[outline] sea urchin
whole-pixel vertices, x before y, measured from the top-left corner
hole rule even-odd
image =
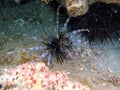
[[[83,38],[91,44],[94,43],[99,44],[97,43],[102,43],[102,44],[111,42],[114,43],[116,42],[119,43],[120,33],[120,17],[119,19],[120,13],[120,5],[116,4],[108,4],[100,2],[96,2],[98,3],[95,3],[89,6],[89,9],[87,13],[81,16],[75,18],[71,18],[69,25],[71,28],[70,32],[71,31],[74,30],[83,29],[87,29],[90,31],[88,32],[80,32],[81,37]]]
[[[48,29],[46,32],[45,29],[43,34],[41,34],[42,40],[41,44],[43,44],[43,46],[40,46],[28,48],[28,50],[43,50],[43,53],[42,53],[40,58],[42,59],[47,57],[47,65],[50,66],[54,65],[54,60],[56,57],[57,63],[61,63],[61,65],[64,61],[64,59],[72,59],[72,58],[69,52],[72,52],[73,51],[72,47],[73,49],[73,44],[71,39],[70,39],[69,35],[66,31],[68,22],[69,22],[70,18],[68,18],[64,24],[64,25],[61,29],[59,26],[59,10],[61,6],[62,5],[60,5],[57,10],[57,17],[56,19],[57,29],[54,29],[52,30],[48,28]]]
[[[43,50],[43,52],[40,57],[42,59],[47,57],[47,65],[50,66],[54,65],[54,59],[58,60],[57,61],[57,63],[61,63],[61,65],[64,61],[64,59],[72,59],[72,58],[69,52],[73,51],[72,50],[73,45],[71,40],[69,36],[65,33],[61,31],[59,32],[57,33],[59,34],[54,35],[52,34],[47,36],[46,38],[44,37],[41,44],[43,44],[43,46],[39,46],[28,48],[27,50],[31,51],[32,50],[36,50],[34,51],[39,50]]]
[[[46,58],[44,57],[48,56],[48,61],[47,65],[49,66],[54,63],[54,59],[55,57],[58,63],[60,62],[61,64],[65,61],[62,59],[70,59],[71,58],[68,53],[72,50],[72,43],[69,37],[69,36],[62,32],[60,32],[59,34],[58,32],[58,37],[54,36],[50,36],[46,39],[48,40],[43,42],[43,43],[46,47],[45,49],[44,47],[44,52],[42,53],[41,58]]]

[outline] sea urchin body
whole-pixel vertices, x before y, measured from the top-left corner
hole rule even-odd
[[[56,58],[57,62],[63,63],[64,62],[63,58],[64,59],[69,57],[68,52],[69,51],[71,51],[72,47],[72,43],[67,35],[61,32],[58,36],[58,37],[53,36],[49,36],[47,41],[43,42],[43,44],[47,47],[43,50],[46,50],[42,53],[41,57],[43,58],[47,56],[48,56],[48,64],[47,62],[48,66],[49,66],[54,63],[54,58]]]
[[[69,54],[70,51],[72,51],[72,42],[70,38],[67,34],[63,32],[60,32],[56,35],[52,35],[51,33],[51,35],[47,37],[42,40],[42,44],[45,46],[40,46],[28,48],[27,50],[31,51],[29,50],[36,50],[34,51],[39,50],[43,50],[43,52],[40,57],[42,59],[47,57],[47,65],[50,66],[54,64],[54,59],[58,60],[57,61],[57,63],[61,63],[61,65],[64,61],[64,59],[72,59],[72,58]]]
[[[100,2],[97,2],[97,3],[90,5],[88,12],[82,16],[77,17],[75,18],[71,18],[70,23],[70,27],[72,28],[71,31],[73,30],[82,29],[87,29],[90,31],[88,32],[80,32],[81,37],[84,38],[86,38],[84,39],[90,43],[90,44],[93,43],[93,42],[99,44],[97,43],[102,43],[103,45],[103,43],[116,41],[119,42],[120,34],[120,17],[119,19],[120,13],[120,5],[116,4],[108,4]]]

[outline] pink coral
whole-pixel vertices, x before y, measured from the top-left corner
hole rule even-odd
[[[47,66],[43,63],[32,62],[28,62],[22,65],[17,66],[15,69],[10,69],[5,72],[2,77],[3,77],[8,74],[10,76],[7,80],[10,78],[12,78],[10,82],[8,82],[13,84],[14,81],[14,85],[11,86],[15,86],[10,88],[9,84],[6,86],[9,86],[9,88],[5,87],[9,90],[20,90],[21,87],[22,90],[26,89],[24,90],[91,90],[87,87],[82,85],[78,82],[73,82],[69,81],[68,77],[68,73],[66,72],[62,72],[58,71],[54,72],[51,72]],[[5,80],[4,81],[5,83]]]

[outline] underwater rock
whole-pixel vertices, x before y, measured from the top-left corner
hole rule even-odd
[[[5,5],[10,4],[14,5],[15,4],[23,4],[28,2],[32,0],[0,0],[0,5]]]
[[[26,3],[31,0],[14,0],[16,4],[21,4]]]
[[[79,16],[85,14],[88,10],[88,1],[86,0],[61,0],[63,6],[65,6],[67,10],[67,12],[70,16],[74,17]]]

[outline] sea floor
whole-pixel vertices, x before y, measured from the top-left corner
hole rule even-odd
[[[38,57],[39,58],[41,51],[33,51],[27,52],[29,51],[23,51],[30,47],[37,46],[41,45],[40,44],[41,37],[39,36],[44,33],[41,33],[41,32],[50,28],[53,32],[54,30],[51,29],[56,29],[56,12],[53,10],[48,6],[39,0],[35,0],[37,1],[32,1],[26,4],[18,5],[5,3],[0,5],[0,74],[2,74],[3,73],[5,68],[15,67],[16,66],[24,63],[29,61],[33,61],[37,62]],[[89,46],[89,44],[85,43],[81,43],[77,45],[80,49],[81,50],[77,50],[78,54],[77,57],[73,57],[74,59],[69,61],[69,60],[62,64],[56,63],[55,64],[53,68],[50,68],[51,71],[65,71],[70,73],[69,78],[73,81],[78,81],[83,84],[88,86],[93,90],[120,90],[120,46],[118,45],[110,45],[112,44],[106,45],[97,45]],[[47,35],[45,34],[46,35],[41,35],[43,36]]]

